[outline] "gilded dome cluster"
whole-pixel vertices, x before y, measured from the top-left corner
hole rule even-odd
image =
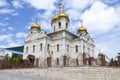
[[[57,20],[58,19],[63,18],[61,17],[68,19],[69,19],[69,18],[68,14],[64,13],[64,5],[61,4],[63,3],[59,3],[58,5],[59,9],[59,13],[53,16],[52,18],[52,22]]]

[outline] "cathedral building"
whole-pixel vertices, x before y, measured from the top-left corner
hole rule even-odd
[[[51,26],[52,30],[51,33],[47,34],[45,31],[41,30],[42,25],[41,27],[37,22],[35,24],[31,25],[30,32],[27,36],[24,43],[24,50],[23,59],[27,59],[28,60],[32,63],[35,65],[33,66],[42,67],[54,67],[71,66],[75,66],[90,65],[94,65],[94,50],[95,46],[93,38],[91,38],[87,30],[83,25],[82,23],[80,27],[79,27],[76,35],[70,32],[69,29],[70,25],[69,27],[70,22],[69,15],[64,12],[64,6],[61,4],[59,4],[59,12],[52,17],[51,22]]]

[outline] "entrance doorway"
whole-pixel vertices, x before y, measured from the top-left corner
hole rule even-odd
[[[67,66],[67,56],[63,56],[63,66]]]
[[[33,55],[28,55],[28,57],[27,57],[30,63],[34,64],[35,56]]]
[[[47,63],[48,67],[49,67],[53,66],[51,64],[51,57],[48,57],[47,59]]]

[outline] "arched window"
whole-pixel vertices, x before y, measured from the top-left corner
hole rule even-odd
[[[76,44],[76,52],[78,52],[78,46]]]
[[[40,51],[42,51],[42,42],[40,45]]]
[[[28,53],[28,47],[26,47],[26,53]]]
[[[55,31],[55,25],[54,27],[54,33]]]
[[[50,45],[48,43],[47,47],[47,51],[49,51],[49,47]]]
[[[59,51],[59,44],[57,44],[57,51]]]
[[[59,65],[59,58],[57,58],[57,65]]]
[[[76,59],[76,65],[78,66],[79,65],[79,61],[77,57]]]
[[[85,53],[85,46],[83,44],[83,53]]]
[[[68,26],[68,22],[66,22],[66,30]]]
[[[69,52],[69,45],[67,45],[67,52]]]
[[[60,29],[61,27],[61,22],[58,23],[59,27]]]
[[[33,45],[33,52],[35,52],[35,45]]]

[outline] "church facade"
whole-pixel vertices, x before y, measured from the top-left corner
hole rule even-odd
[[[70,22],[68,14],[65,13],[62,4],[59,4],[59,12],[55,15],[53,16],[51,20],[51,24],[52,32],[48,34],[45,31],[41,30],[41,27],[37,22],[31,26],[30,32],[27,36],[24,43],[24,50],[23,59],[27,59],[28,60],[34,64],[34,66],[43,67],[51,67],[68,66],[74,66],[89,65],[93,65],[94,63],[94,50],[95,46],[93,38],[90,37],[89,33],[88,33],[86,28],[81,23],[81,28],[80,26],[76,35],[70,32],[69,29],[70,25],[69,27]]]

